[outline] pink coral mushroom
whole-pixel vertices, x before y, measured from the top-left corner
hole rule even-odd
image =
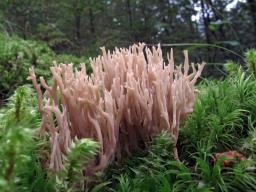
[[[100,148],[96,159],[86,168],[87,172],[91,174],[105,169],[110,161],[114,159],[120,159],[124,153],[128,153],[143,143],[145,147],[153,136],[164,130],[169,132],[175,147],[178,139],[180,122],[185,118],[187,114],[192,112],[195,98],[195,84],[203,69],[204,64],[198,64],[198,70],[192,63],[192,73],[189,74],[189,65],[187,52],[185,52],[185,63],[175,68],[172,50],[168,58],[168,65],[164,62],[160,46],[150,49],[141,44],[131,46],[127,49],[116,49],[113,53],[107,52],[102,48],[103,55],[91,60],[91,65],[93,69],[93,73],[89,76],[86,72],[85,65],[81,65],[81,70],[73,68],[72,64],[62,64],[58,66],[51,67],[52,77],[53,83],[51,87],[46,84],[44,78],[40,77],[40,84],[37,83],[36,77],[33,69],[31,67],[29,79],[31,79],[38,94],[39,111],[42,117],[40,129],[41,134],[47,132],[50,136],[51,144],[50,168],[60,171],[63,167],[63,156],[67,151],[72,141],[76,138],[92,138],[99,142]],[[177,150],[174,146],[174,156],[178,158]],[[43,93],[41,87],[46,91]]]

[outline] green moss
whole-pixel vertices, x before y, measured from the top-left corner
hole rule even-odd
[[[250,49],[245,52],[245,57],[249,71],[255,75],[256,73],[256,49]]]

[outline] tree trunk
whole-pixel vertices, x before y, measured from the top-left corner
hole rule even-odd
[[[77,13],[75,16],[75,28],[76,38],[78,42],[80,41],[81,37],[81,17],[80,13]]]
[[[254,0],[247,0],[248,5],[250,10],[253,23],[254,27],[254,32],[256,35],[256,1]],[[254,38],[255,40],[256,42],[256,37]]]
[[[221,2],[220,0],[219,4],[221,5],[220,8],[222,10],[218,11],[217,11],[212,1],[213,0],[209,0],[208,2],[211,8],[213,13],[214,13],[214,16],[216,21],[221,20],[222,20],[223,15],[222,17],[220,14],[220,12],[224,12],[224,7]],[[222,25],[220,25],[218,30],[220,34],[221,35],[217,35],[215,34],[216,41],[217,40],[222,41],[220,40],[225,39],[226,39],[225,31],[224,30]],[[219,40],[218,38],[219,36]]]
[[[210,34],[208,26],[209,26],[209,18],[206,17],[206,12],[204,2],[203,0],[199,1],[201,2],[201,8],[203,15],[203,19],[204,27],[206,42],[207,43],[209,44],[210,42]]]
[[[205,38],[207,44],[210,44],[211,43],[210,34],[211,36],[209,29],[210,17],[208,12],[207,14],[207,8],[204,3],[204,0],[202,0],[200,1],[201,5],[201,9],[203,14],[203,22],[204,26]],[[211,54],[210,56],[211,51],[209,47],[207,47],[207,53],[208,51],[207,57],[207,61],[210,62],[211,60]]]
[[[132,12],[130,4],[130,0],[126,0],[126,7],[128,15],[130,30],[131,32],[133,27]]]
[[[89,12],[90,26],[90,31],[93,37],[95,38],[95,32],[94,17],[93,12],[91,7],[89,8]]]

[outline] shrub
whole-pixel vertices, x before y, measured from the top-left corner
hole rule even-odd
[[[32,41],[26,41],[14,36],[15,37],[10,37],[6,35],[0,34],[0,66],[1,76],[0,91],[1,89],[0,97],[5,98],[9,95],[20,85],[24,84],[26,81],[26,77],[28,73],[27,68],[33,65],[38,66],[37,71],[40,75],[45,75],[49,74],[47,70],[51,64],[51,60],[54,54],[45,44]]]
[[[26,78],[28,75],[28,68],[32,66],[36,66],[36,73],[40,76],[49,77],[50,74],[49,67],[53,65],[53,61],[60,62],[70,62],[72,61],[76,64],[80,63],[84,63],[88,64],[88,59],[84,58],[78,58],[74,56],[68,55],[57,55],[44,43],[36,41],[30,40],[24,40],[16,36],[9,36],[5,34],[0,33],[0,69],[1,73],[0,90],[0,103],[1,105],[1,100],[5,99],[12,94],[15,89],[19,86],[27,82]],[[89,66],[88,68],[89,72],[90,70]]]

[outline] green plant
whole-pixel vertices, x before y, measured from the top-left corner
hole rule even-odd
[[[46,166],[44,166],[44,161],[49,152],[46,146],[48,146],[50,141],[45,137],[39,136],[36,131],[40,124],[40,120],[37,108],[37,104],[35,95],[31,88],[27,86],[21,86],[15,90],[14,94],[8,99],[8,103],[0,111],[0,153],[1,157],[0,162],[0,190],[5,192],[18,191],[39,191],[81,191],[77,189],[78,184],[84,182],[85,179],[81,170],[82,167],[95,155],[97,148],[97,143],[89,139],[75,140],[69,150],[65,159],[63,171],[57,172],[53,172]],[[84,185],[78,185],[81,187]]]
[[[24,40],[16,36],[9,36],[0,32],[0,69],[1,73],[0,92],[0,101],[10,96],[18,86],[20,86],[27,82],[28,71],[29,67],[34,66],[36,67],[36,73],[41,76],[49,77],[50,73],[49,67],[53,65],[53,61],[59,63],[63,62],[68,63],[72,62],[77,65],[80,63],[85,63],[87,67],[88,72],[91,72],[91,69],[89,65],[88,59],[84,58],[85,57],[79,58],[74,56],[68,55],[57,55],[48,47],[46,43],[30,40]]]
[[[248,126],[249,130],[248,133],[248,137],[245,138],[242,143],[241,150],[242,151],[243,151],[249,156],[254,159],[255,159],[256,151],[256,130],[255,126],[256,124],[255,119],[254,121],[250,115],[248,118]]]
[[[139,151],[137,153],[133,153],[133,156],[129,157],[120,164],[113,165],[108,170],[105,176],[103,177],[104,181],[108,181],[113,184],[105,188],[105,191],[116,191],[120,192],[131,191],[139,191],[137,192],[146,191],[155,191],[159,192],[176,191],[183,191],[188,188],[192,191],[197,189],[197,184],[193,180],[192,175],[187,167],[181,163],[175,161],[172,152],[173,143],[169,140],[169,133],[164,132],[157,136],[156,136],[150,144],[149,150],[147,152]],[[96,186],[98,185],[96,182]]]
[[[43,43],[39,43],[34,41],[28,40],[27,41],[15,36],[11,37],[0,33],[0,66],[1,76],[0,91],[1,89],[0,97],[5,98],[11,95],[15,89],[20,85],[24,84],[26,82],[26,78],[28,74],[28,68],[32,65],[38,66],[38,71],[41,75],[45,75],[49,74],[48,69],[51,64],[51,60],[55,54]]]
[[[224,180],[223,176],[221,173],[222,169],[221,166],[221,162],[225,159],[218,159],[212,167],[209,162],[206,161],[199,158],[196,158],[196,164],[195,171],[196,171],[201,182],[201,185],[206,186],[210,189],[216,191],[228,191],[227,186],[227,185]]]
[[[254,77],[245,73],[241,68],[235,68],[233,73],[228,75],[227,78],[221,81],[207,80],[203,81],[198,87],[200,91],[194,106],[194,110],[184,125],[184,129],[181,129],[182,142],[184,149],[182,153],[184,158],[197,151],[195,148],[198,142],[205,143],[202,145],[211,147],[210,153],[225,150],[239,149],[241,143],[237,141],[241,138],[246,138],[248,131],[247,117],[248,115],[255,119],[256,99],[255,93],[256,91],[256,82]]]
[[[86,67],[86,71],[89,75],[90,74],[92,73],[92,69],[90,65],[89,60],[87,57],[79,57],[69,54],[58,54],[55,59],[56,62],[59,63],[72,63],[75,65],[73,66],[79,67],[80,64],[84,63]]]
[[[240,64],[234,62],[230,60],[228,61],[224,64],[224,68],[227,73],[231,76],[233,76],[237,75],[238,72],[241,68]]]
[[[55,25],[51,24],[44,24],[40,23],[37,27],[37,32],[36,37],[41,40],[45,41],[49,47],[50,47],[54,50],[58,51],[70,48],[70,47],[74,46],[72,42],[66,37],[65,33],[64,33],[58,29]]]
[[[37,143],[34,137],[35,130],[39,125],[40,120],[38,115],[35,95],[32,90],[27,86],[23,86],[18,88],[8,101],[7,105],[0,110],[0,150],[1,159],[0,162],[1,169],[0,174],[1,185],[0,186],[1,191],[36,191],[38,187],[42,187],[42,191],[49,191],[53,187],[51,179],[47,180],[44,172],[38,161],[37,152]],[[34,178],[35,174],[37,176],[36,181]]]
[[[98,148],[98,144],[94,141],[90,139],[82,139],[78,140],[75,140],[72,144],[65,158],[63,171],[56,172],[57,176],[57,182],[56,187],[57,191],[82,191],[86,189],[85,187],[86,187],[85,183],[87,178],[84,175],[83,169],[90,161],[96,154]]]
[[[242,131],[243,127],[243,111],[239,105],[239,101],[236,94],[236,88],[231,86],[230,85],[228,80],[224,80],[223,82],[205,82],[208,84],[206,88],[203,84],[202,92],[199,94],[194,106],[194,111],[188,119],[184,125],[184,128],[181,132],[184,142],[183,140],[184,149],[182,154],[184,158],[197,151],[196,147],[200,142],[204,146],[208,146],[208,153],[218,150],[232,149],[235,145],[235,139],[239,137],[239,135]]]
[[[256,74],[256,49],[248,49],[245,53],[245,57],[247,64],[247,66],[249,70],[251,73]]]
[[[228,191],[232,191],[236,192],[243,191],[255,191],[256,189],[256,181],[255,176],[256,178],[255,167],[255,160],[249,160],[251,159],[243,161],[242,161],[234,165],[234,167],[227,169],[227,171],[223,173],[224,177],[224,182],[228,183],[227,184]]]

